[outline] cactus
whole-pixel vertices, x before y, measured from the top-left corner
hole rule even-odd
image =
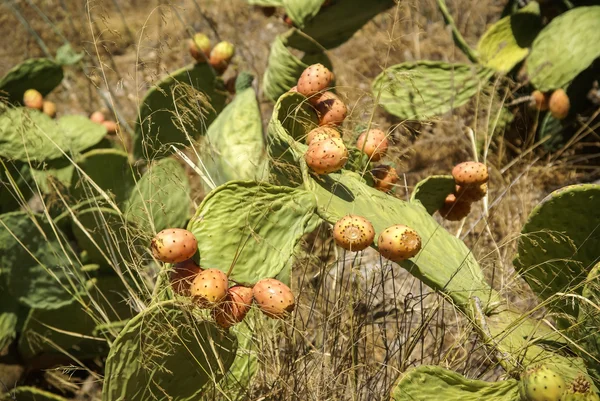
[[[155,232],[171,227],[181,227],[190,216],[190,185],[185,171],[176,160],[170,158],[161,160],[151,166],[144,174],[132,190],[124,208],[127,219],[139,226]]]
[[[553,90],[567,85],[580,73],[589,67],[600,55],[600,32],[597,28],[597,24],[600,19],[600,6],[591,6],[587,7],[576,7],[558,16],[545,26],[532,43],[531,52],[527,59],[527,72],[533,86],[543,92]]]
[[[17,335],[19,329],[18,325],[20,306],[13,298],[4,282],[4,278],[2,275],[2,269],[0,269],[0,350],[4,350],[9,345],[13,342]]]
[[[37,184],[40,190],[44,194],[50,194],[55,192],[55,186],[58,188],[68,188],[71,184],[73,178],[73,174],[75,169],[71,161],[65,158],[61,158],[59,159],[51,160],[46,162],[42,162],[35,165],[30,170],[30,174]]]
[[[600,263],[597,263],[595,267],[590,271],[581,295],[588,301],[580,303],[580,308],[578,318],[578,323],[574,329],[577,344],[584,349],[579,351],[579,354],[586,362],[588,370],[594,379],[596,384],[600,386],[600,317]]]
[[[63,70],[60,64],[46,58],[29,59],[11,69],[0,81],[0,92],[7,92],[11,103],[18,105],[22,103],[25,91],[29,89],[36,89],[44,96],[51,92],[54,88],[60,84],[63,78]]]
[[[194,233],[198,241],[198,249],[202,259],[202,267],[213,268],[226,272],[232,267],[230,279],[240,284],[251,285],[264,278],[273,278],[282,270],[293,254],[294,248],[304,233],[315,209],[314,198],[311,194],[301,190],[251,182],[233,181],[215,189],[205,198],[188,225],[188,229]]]
[[[20,204],[26,202],[32,194],[32,188],[35,188],[31,172],[31,170],[28,163],[13,161],[7,161],[0,158],[0,214],[9,212],[18,208]]]
[[[410,202],[413,203],[420,203],[427,211],[431,216],[444,205],[444,201],[449,194],[452,194],[455,189],[455,183],[454,178],[450,175],[438,175],[434,176],[431,176],[417,183],[411,195]]]
[[[597,223],[600,219],[600,210],[597,206],[600,201],[600,185],[582,184],[562,188],[553,192],[534,208],[522,230],[514,263],[516,269],[540,298],[545,300],[550,298],[548,307],[568,314],[575,318],[577,317],[577,300],[570,298],[555,298],[554,294],[562,292],[581,292],[581,284],[587,276],[592,266],[596,263],[600,246],[600,232],[597,228]]]
[[[73,65],[77,63],[84,57],[84,52],[76,53],[69,43],[66,43],[57,49],[56,58],[57,63],[64,66],[69,65]]]
[[[16,400],[21,401],[68,401],[68,400],[55,394],[40,389],[35,387],[25,386],[20,386],[15,388],[4,394],[0,394],[0,401],[12,401]]]
[[[560,401],[561,397],[566,389],[566,384],[561,374],[551,368],[547,365],[539,365],[528,367],[522,375],[519,384],[519,390],[522,400],[529,401]]]
[[[205,132],[205,128],[212,122],[225,105],[226,93],[224,84],[208,64],[204,63],[186,67],[176,71],[154,85],[147,93],[140,106],[139,115],[133,138],[133,153],[136,159],[143,158],[149,160],[159,157],[164,157],[172,153],[171,145],[179,146],[190,144],[189,139],[196,139]]]
[[[541,28],[540,5],[536,2],[532,0],[529,4],[510,16],[506,16],[491,26],[481,38],[478,45],[479,62],[486,67],[492,68],[501,73],[507,73],[510,71],[528,55],[530,46],[533,40]]]
[[[177,394],[177,399],[184,400],[197,399],[211,385],[218,382],[227,372],[235,357],[237,344],[235,337],[221,330],[214,324],[197,317],[171,301],[153,305],[129,321],[112,345],[106,363],[106,370],[102,397],[102,401],[115,401],[125,399],[132,401],[145,401],[149,399],[163,399],[166,394]]]
[[[413,368],[402,374],[391,391],[391,401],[425,401],[442,399],[449,401],[476,401],[483,400],[506,401],[514,401],[519,399],[518,388],[518,382],[513,379],[491,383],[483,381],[468,379],[456,372],[435,366],[422,365],[417,368]]]
[[[455,108],[465,104],[480,90],[483,83],[493,75],[493,69],[464,64],[452,64],[430,61],[401,63],[388,68],[376,77],[372,84],[373,95],[388,112],[402,119],[422,120],[443,114]]]

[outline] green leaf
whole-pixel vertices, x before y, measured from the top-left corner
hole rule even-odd
[[[594,378],[597,385],[600,384],[600,261],[590,272],[586,280],[584,288],[581,295],[586,298],[588,302],[582,302],[580,308],[578,318],[578,324],[575,330],[577,334],[577,344],[585,349],[585,353],[578,349],[580,355],[586,362],[589,372]]]
[[[377,76],[372,84],[373,96],[377,98],[381,90],[380,103],[386,111],[402,119],[413,120],[426,120],[436,116],[441,115],[467,103],[482,88],[485,83],[493,74],[493,70],[477,66],[465,64],[450,64],[442,62],[426,61],[403,63],[390,67]]]
[[[208,386],[219,381],[227,372],[235,357],[236,349],[236,341],[234,337],[221,330],[211,322],[199,320],[189,312],[170,302],[155,304],[131,320],[113,343],[106,364],[106,371],[102,397],[103,401],[127,400],[132,401],[163,400],[175,399],[179,401],[197,400]]]
[[[171,144],[180,147],[190,145],[188,137],[193,140],[203,134],[225,105],[226,91],[222,80],[216,76],[209,64],[204,63],[186,67],[176,71],[153,86],[147,93],[140,106],[139,116],[135,129],[133,140],[133,152],[136,159],[144,158],[148,160],[158,157],[164,157],[172,153]]]
[[[540,7],[537,2],[533,1],[526,6],[515,13],[509,16],[504,17],[490,27],[482,37],[479,42],[477,51],[478,51],[480,63],[501,73],[507,73],[510,71],[529,54],[529,48],[535,37],[541,29],[542,25],[540,13]]]
[[[600,31],[597,24],[600,19],[600,6],[591,6],[587,7],[576,7],[558,16],[545,26],[533,42],[530,55],[527,60],[528,75],[533,85],[542,92],[548,91],[563,87],[573,80],[577,75],[589,67],[600,55]]]
[[[206,147],[203,151],[202,159],[206,166],[211,177],[217,186],[232,180],[254,180],[261,181],[266,177],[268,162],[263,136],[260,110],[253,88],[248,88],[236,94],[234,100],[226,107],[209,128],[206,135]]]
[[[230,182],[214,190],[205,198],[188,225],[188,229],[197,237],[201,267],[214,268],[227,272],[234,264],[230,279],[236,282],[251,285],[262,279],[275,277],[284,267],[293,254],[295,246],[303,235],[315,209],[315,202],[312,193],[301,190],[251,182]]]
[[[78,63],[84,56],[83,52],[79,53],[75,52],[75,50],[71,47],[69,43],[66,43],[59,48],[58,48],[56,56],[56,62],[62,65],[72,65]]]
[[[12,401],[16,400],[21,401],[68,401],[68,400],[55,394],[40,389],[35,387],[25,386],[21,386],[12,390],[8,393],[4,394],[0,394],[0,401]]]
[[[455,183],[454,178],[450,175],[437,175],[428,177],[417,184],[412,192],[410,201],[420,203],[427,211],[431,215],[432,215],[443,206],[446,196],[454,192],[455,188]]]
[[[190,215],[190,188],[188,179],[185,171],[176,160],[170,158],[161,160],[151,166],[144,174],[133,189],[125,206],[125,214],[128,219],[143,228],[152,232],[158,232],[166,228],[177,227],[182,227]]]
[[[8,93],[10,102],[16,104],[22,104],[24,92],[29,89],[35,89],[45,96],[61,83],[63,76],[62,66],[49,59],[43,58],[29,59],[11,69],[0,81],[0,92],[4,92]]]

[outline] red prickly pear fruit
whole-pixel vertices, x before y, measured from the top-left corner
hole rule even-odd
[[[117,125],[115,121],[107,120],[106,120],[102,122],[102,125],[106,128],[107,132],[108,133],[106,134],[113,135],[117,133]]]
[[[458,201],[463,202],[471,203],[476,202],[484,198],[487,193],[488,189],[488,183],[483,184],[474,186],[465,186],[455,185],[455,195]]]
[[[570,101],[568,96],[563,89],[556,89],[550,97],[548,105],[551,115],[555,118],[559,120],[566,118],[569,112],[570,106]]]
[[[229,64],[235,53],[235,48],[233,44],[226,41],[222,41],[217,44],[212,50],[210,54],[209,62],[216,71],[220,73],[224,72],[227,68]]]
[[[333,73],[326,67],[322,64],[318,63],[308,66],[303,72],[298,80],[297,88],[299,93],[300,93],[308,98],[311,98],[328,88],[333,79]]]
[[[319,98],[315,106],[316,109],[320,117],[319,126],[338,126],[342,124],[347,115],[347,107],[333,92],[324,92]]]
[[[184,296],[190,296],[191,285],[193,280],[202,270],[191,258],[175,264],[170,274],[170,281],[173,291],[177,294]]]
[[[378,161],[386,154],[388,147],[388,140],[386,134],[382,130],[376,129],[370,129],[370,130],[363,132],[359,137],[357,141],[357,148],[365,153],[373,161]]]
[[[96,123],[100,124],[104,122],[105,121],[105,117],[103,113],[100,111],[94,111],[90,116],[90,120]]]
[[[523,371],[519,385],[519,391],[521,399],[529,401],[559,401],[565,392],[566,388],[566,384],[562,376],[557,372],[544,365],[535,365]]]
[[[298,89],[297,85],[293,87],[288,90],[288,93],[298,93]]]
[[[319,175],[328,174],[339,170],[344,166],[348,159],[348,151],[341,138],[330,138],[311,142],[305,155],[305,160],[310,169]]]
[[[47,115],[52,118],[56,117],[56,104],[50,101],[43,101],[42,111]]]
[[[346,215],[336,222],[333,229],[333,238],[337,245],[345,249],[352,251],[361,251],[373,244],[375,233],[375,231],[372,225],[368,220],[361,216],[355,215]]]
[[[442,207],[437,211],[445,220],[452,221],[459,221],[466,217],[470,212],[471,208],[471,204],[469,202],[458,200],[454,194],[449,194],[445,199]]]
[[[452,169],[452,175],[454,178],[457,185],[464,186],[478,186],[484,184],[489,180],[489,176],[487,166],[482,163],[469,161],[458,164]]]
[[[307,135],[306,140],[306,144],[310,145],[317,136],[322,139],[325,138],[341,138],[341,134],[336,129],[329,127],[319,127],[310,131]],[[321,135],[325,135],[324,137]]]
[[[294,27],[295,25],[292,19],[286,14],[283,17],[283,22],[290,27]]]
[[[217,269],[207,269],[197,274],[192,283],[191,288],[191,295],[199,307],[204,308],[213,308],[224,300],[227,294],[228,286],[228,279],[225,273]]]
[[[386,193],[392,190],[394,186],[399,179],[399,177],[396,171],[393,167],[386,165],[381,165],[374,168],[372,172],[374,183],[374,187],[379,190]]]
[[[264,314],[271,318],[278,319],[283,319],[294,310],[295,306],[294,296],[290,288],[283,283],[275,279],[263,279],[256,283],[253,289],[253,296],[254,300]]]
[[[29,89],[24,92],[23,99],[23,103],[26,107],[41,110],[43,109],[43,97],[41,93],[34,89]]]
[[[188,41],[189,52],[194,59],[199,63],[205,63],[210,58],[211,50],[211,44],[210,40],[207,35],[200,33],[196,33],[193,38]]]
[[[378,244],[378,250],[383,257],[395,262],[397,262],[408,259],[416,255],[421,250],[421,239],[418,233],[413,229],[404,225],[399,224],[387,228],[379,235]]]
[[[154,257],[162,262],[171,263],[178,263],[190,258],[196,253],[198,244],[194,234],[187,230],[178,228],[168,228],[158,233],[151,241],[151,249]]]
[[[548,110],[549,105],[548,104],[548,96],[542,92],[538,90],[534,90],[531,95],[532,99],[529,105],[537,110],[542,111]]]
[[[225,329],[226,329],[240,322],[244,319],[252,304],[253,298],[253,292],[252,288],[236,285],[228,289],[227,294],[222,303],[219,304],[213,311],[213,316],[218,325]]]

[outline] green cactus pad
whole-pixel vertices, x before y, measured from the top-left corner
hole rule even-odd
[[[21,386],[12,390],[8,393],[0,394],[0,401],[12,401],[16,400],[21,401],[68,401],[68,400],[55,394],[40,389],[35,387],[25,386]]]
[[[491,26],[482,37],[479,42],[478,47],[479,60],[482,65],[492,68],[501,73],[507,73],[511,70],[528,55],[530,45],[541,28],[540,6],[537,2],[533,1],[512,15],[503,18]]]
[[[362,216],[371,222],[376,232],[375,245],[380,233],[388,227],[397,224],[404,224],[416,230],[421,237],[422,249],[414,258],[400,263],[406,270],[433,289],[442,291],[452,298],[459,308],[467,307],[470,297],[476,296],[485,301],[484,310],[499,300],[498,294],[488,285],[478,264],[471,252],[461,240],[453,236],[440,226],[419,203],[404,202],[368,186],[355,178],[355,173],[332,174],[309,180],[307,187],[316,195],[319,215],[333,225],[346,214],[356,214]]]
[[[582,184],[564,187],[553,192],[534,208],[522,229],[514,264],[516,269],[540,298],[546,300],[558,292],[569,293],[581,293],[581,284],[587,276],[590,270],[598,260],[598,249],[600,249],[600,230],[597,223],[600,219],[600,185]],[[553,298],[548,307],[565,312],[577,318],[577,300],[570,298]]]
[[[71,47],[70,43],[66,43],[57,49],[56,58],[57,63],[64,66],[69,65],[73,65],[79,62],[84,56],[84,52],[78,53]]]
[[[308,53],[301,59],[295,56],[288,48],[288,42],[290,37],[297,31],[293,29],[284,34],[277,36],[272,43],[268,61],[268,65],[263,77],[263,91],[266,97],[275,103],[279,97],[296,85],[299,78],[304,70],[311,64],[320,63],[331,69],[332,65],[326,54],[320,51],[313,51],[313,53]]]
[[[443,206],[445,198],[455,190],[455,183],[454,178],[450,175],[438,175],[436,176],[431,176],[417,183],[411,195],[410,201],[420,203],[427,211],[431,215],[432,215]]]
[[[487,382],[479,380],[468,379],[459,373],[436,366],[423,365],[416,368],[413,368],[402,374],[391,391],[391,401],[426,401],[442,399],[448,401],[478,401],[482,400],[497,401],[514,401],[519,399],[518,388],[518,382],[513,379],[495,382]]]
[[[40,191],[45,194],[49,194],[54,192],[54,185],[58,188],[67,188],[70,186],[73,175],[75,169],[71,161],[65,158],[62,158],[40,163],[30,170],[33,178],[39,187]]]
[[[0,81],[0,93],[4,92],[8,93],[10,102],[16,104],[22,104],[24,94],[27,89],[35,89],[45,96],[60,84],[63,78],[63,70],[60,64],[46,58],[29,59],[11,69]]]
[[[582,295],[588,301],[580,303],[580,307],[578,319],[578,323],[575,329],[577,343],[585,352],[578,350],[581,357],[585,360],[589,371],[598,386],[600,386],[600,285],[600,263],[598,263],[590,272],[586,280]]]
[[[576,7],[558,16],[545,26],[533,42],[530,54],[527,60],[527,72],[532,84],[539,90],[544,92],[563,87],[569,83],[580,73],[589,67],[596,58],[600,57],[600,31],[597,24],[600,19],[600,6],[590,6],[588,7]]]
[[[13,212],[0,215],[0,265],[3,269],[7,287],[14,299],[33,308],[48,309],[57,309],[72,302],[73,298],[69,292],[79,292],[81,288],[79,273],[77,268],[70,263],[74,256],[71,252],[65,237],[57,228],[52,226],[39,215],[30,215],[25,212]]]
[[[238,93],[234,99],[222,112],[208,129],[206,136],[206,141],[201,157],[212,179],[217,186],[221,185],[230,180],[253,180],[262,181],[267,175],[267,154],[263,137],[261,116],[259,107],[253,88],[248,88]]]
[[[314,196],[308,192],[290,188],[252,182],[234,181],[217,188],[206,197],[189,223],[187,229],[194,233],[197,239],[201,267],[214,268],[227,272],[232,264],[234,265],[230,279],[250,286],[262,279],[275,277],[284,267],[293,255],[295,246],[303,235],[315,209]]]
[[[116,401],[120,400],[137,401],[176,399],[182,401],[197,400],[208,386],[219,381],[227,372],[235,357],[237,347],[235,337],[221,330],[213,323],[196,319],[191,313],[169,301],[152,306],[131,320],[125,327],[113,343],[106,364],[106,370],[102,397],[102,401]]]
[[[18,329],[18,315],[20,306],[19,304],[8,291],[8,288],[4,282],[4,277],[2,276],[2,272],[0,269],[0,351],[4,350],[16,337]]]
[[[236,78],[235,85],[235,90],[236,94],[248,88],[251,88],[255,77],[250,72],[246,71],[241,71]]]
[[[164,157],[172,153],[171,144],[179,147],[191,145],[186,134],[193,140],[202,135],[225,105],[226,93],[225,87],[221,79],[217,77],[208,63],[202,63],[186,67],[176,71],[153,86],[147,93],[140,106],[139,115],[133,138],[133,153],[136,159],[142,158],[150,160],[156,157]]]
[[[9,212],[19,208],[21,202],[27,202],[33,193],[34,188],[34,184],[29,164],[22,162],[4,160],[0,159],[0,214]],[[24,198],[22,201],[21,196]]]
[[[43,161],[64,157],[61,149],[69,155],[86,150],[101,141],[106,134],[106,130],[102,125],[94,123],[84,116],[74,115],[62,117],[57,121],[36,109],[20,108],[10,108],[0,113],[0,130],[3,134],[0,149],[0,156],[13,160],[26,161],[30,160]]]
[[[152,232],[158,232],[166,228],[175,227],[182,227],[191,214],[190,201],[190,185],[185,171],[176,160],[170,158],[161,160],[151,166],[144,174],[133,189],[124,208],[127,219]]]
[[[413,120],[426,120],[445,113],[465,104],[484,86],[486,82],[493,74],[493,69],[464,64],[452,64],[430,61],[403,63],[390,67],[377,76],[372,85],[373,95],[376,99],[381,91],[380,103],[388,112],[402,119]]]

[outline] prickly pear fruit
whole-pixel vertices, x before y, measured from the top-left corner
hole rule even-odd
[[[559,401],[566,389],[566,385],[564,379],[556,372],[544,365],[536,365],[526,370],[521,376],[521,380],[519,384],[519,390],[522,400],[527,401]]]
[[[389,192],[393,188],[395,184],[399,179],[399,177],[396,171],[393,167],[386,165],[381,165],[375,167],[371,172],[373,177],[374,183],[374,187],[379,190],[385,192]]]
[[[56,104],[50,101],[43,101],[42,110],[45,114],[52,118],[56,117]]]
[[[288,91],[288,93],[298,93],[298,89],[297,86],[295,86],[291,88]]]
[[[378,244],[378,248],[381,255],[386,258],[395,262],[397,262],[408,259],[416,255],[421,250],[421,239],[418,233],[413,229],[404,225],[398,224],[387,228],[379,235]]]
[[[470,203],[476,202],[482,199],[487,194],[488,188],[487,182],[477,186],[464,186],[456,185],[454,194],[455,194],[458,201]]]
[[[218,325],[225,329],[226,329],[242,321],[245,317],[251,306],[253,298],[253,289],[239,285],[228,288],[226,297],[213,311],[213,316]]]
[[[325,138],[341,138],[341,134],[336,129],[329,127],[319,127],[310,131],[307,135],[306,140],[306,144],[310,145],[310,143],[314,140],[317,135],[325,135]]]
[[[560,399],[560,401],[600,401],[600,397],[595,393],[591,387],[590,383],[581,375],[573,380],[571,384],[570,383]]]
[[[173,291],[178,294],[184,296],[189,296],[192,282],[196,275],[202,270],[191,258],[184,261],[175,264],[170,274],[170,281]]]
[[[563,89],[556,89],[550,97],[548,106],[551,114],[555,118],[561,120],[567,117],[570,107],[570,102],[569,98],[566,93]]]
[[[254,300],[264,314],[271,318],[278,319],[284,319],[289,313],[293,312],[295,305],[294,295],[289,287],[283,283],[275,279],[263,279],[256,283],[253,289],[253,296]]]
[[[482,163],[469,161],[458,164],[452,169],[452,175],[454,178],[457,185],[464,186],[478,186],[484,184],[489,180],[489,176],[487,166]]]
[[[543,111],[548,110],[548,96],[542,92],[538,90],[534,90],[531,95],[532,99],[530,105],[530,106],[540,111]]]
[[[191,288],[191,295],[200,308],[213,308],[226,298],[228,287],[228,279],[225,273],[217,269],[208,269],[197,274],[192,283]]]
[[[471,203],[457,199],[454,194],[450,194],[445,198],[444,205],[437,212],[445,219],[451,221],[459,221],[466,217],[470,213],[471,207]]]
[[[336,222],[333,229],[333,234],[334,240],[338,246],[351,251],[360,251],[365,249],[373,243],[375,231],[372,225],[368,220],[361,216],[355,215],[346,215]]]
[[[158,233],[151,241],[151,249],[154,257],[162,262],[171,263],[175,263],[182,262],[192,257],[197,252],[197,241],[193,233],[187,230],[178,228],[168,228]]]
[[[102,122],[102,125],[106,128],[107,132],[107,134],[112,135],[116,134],[117,130],[117,125],[115,121],[107,120],[106,120]]]
[[[199,63],[203,63],[209,60],[211,51],[211,43],[209,38],[204,34],[200,33],[196,33],[193,38],[189,40],[189,51],[192,57]]]
[[[43,97],[41,93],[34,89],[29,89],[24,92],[23,103],[26,107],[41,110],[43,109]]]
[[[365,153],[373,161],[378,161],[386,154],[388,146],[388,140],[385,132],[379,129],[370,129],[370,130],[363,132],[359,137],[357,141],[357,148]]]
[[[340,170],[344,166],[348,159],[348,151],[341,138],[330,138],[319,141],[315,141],[311,142],[305,155],[305,160],[307,164],[315,173],[320,175],[327,174]]]
[[[100,124],[104,122],[105,121],[105,117],[103,113],[100,111],[94,111],[90,116],[90,120],[96,123]]]
[[[229,42],[223,41],[216,44],[210,53],[209,63],[217,72],[222,73],[228,66],[230,61],[235,54],[235,50],[234,45]]]
[[[322,126],[338,126],[342,124],[347,115],[347,107],[333,92],[324,92],[319,98],[315,106],[316,109],[320,116],[319,125]]]
[[[308,66],[303,72],[298,80],[297,88],[299,93],[305,96],[311,100],[314,96],[318,97],[321,92],[328,88],[333,79],[333,73],[326,67],[322,64],[318,63]],[[312,100],[316,102],[316,99]]]

